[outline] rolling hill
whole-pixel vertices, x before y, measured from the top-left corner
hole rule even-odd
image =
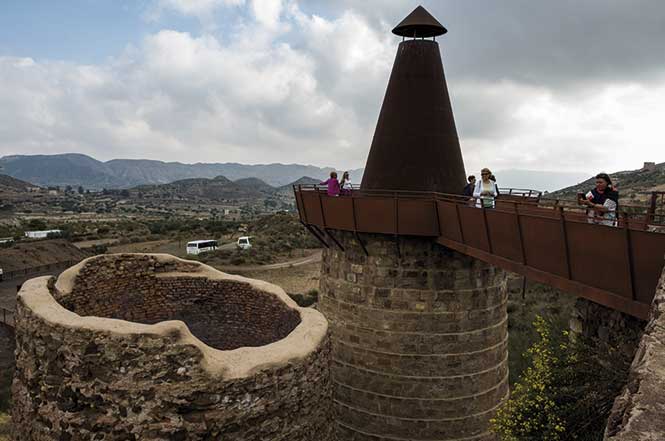
[[[193,201],[197,200],[218,202],[233,201],[246,201],[276,198],[283,200],[293,200],[293,194],[292,185],[301,184],[319,183],[321,180],[305,177],[301,178],[289,184],[276,188],[257,178],[246,178],[233,181],[223,176],[219,176],[212,179],[200,178],[181,180],[167,184],[138,186],[128,190],[130,197],[142,199],[181,200]]]
[[[286,185],[299,176],[312,176],[318,179],[328,176],[332,168],[295,164],[273,164],[251,165],[232,163],[203,163],[189,164],[138,159],[116,159],[104,162],[82,154],[71,153],[55,155],[14,155],[0,158],[0,166],[7,175],[42,186],[82,186],[87,189],[125,189],[143,185],[151,185],[164,184],[187,179],[200,178],[212,179],[218,176],[224,176],[232,181],[236,181],[247,178],[255,178],[275,187]],[[352,170],[351,174],[359,180],[363,170]]]
[[[219,176],[212,179],[198,178],[181,180],[166,184],[156,185],[145,185],[136,187],[129,190],[131,196],[143,199],[157,199],[186,200],[190,201],[201,200],[220,202],[228,201],[253,200],[269,197],[274,194],[275,189],[264,182],[255,178],[250,178],[234,182],[223,176]]]
[[[648,198],[651,191],[665,191],[665,162],[655,166],[654,170],[643,169],[611,173],[610,175],[619,190],[620,196],[623,201],[645,202]],[[573,186],[568,187],[549,194],[547,197],[567,199],[575,199],[577,192],[586,192],[595,186],[595,179],[591,178],[585,181]]]
[[[23,181],[4,174],[0,174],[0,192],[7,192],[23,193],[28,191],[28,188],[35,187],[34,185],[28,182]]]

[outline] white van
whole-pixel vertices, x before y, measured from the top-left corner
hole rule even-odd
[[[237,242],[237,246],[239,249],[246,250],[252,247],[252,246],[250,242],[250,237],[246,236],[242,236],[238,238]]]
[[[218,248],[218,243],[214,240],[199,240],[195,241],[189,242],[187,244],[186,251],[188,255],[197,255],[201,253],[207,252],[214,251]]]

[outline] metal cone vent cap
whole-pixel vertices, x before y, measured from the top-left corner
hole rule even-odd
[[[418,6],[415,10],[410,13],[405,19],[394,28],[392,32],[398,36],[419,38],[423,38],[439,36],[447,33],[447,29],[422,6]]]

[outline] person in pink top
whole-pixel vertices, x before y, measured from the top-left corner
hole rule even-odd
[[[340,186],[339,182],[337,178],[337,173],[333,171],[330,174],[330,178],[326,181],[319,183],[322,185],[327,185],[327,192],[328,196],[339,196],[340,192]]]

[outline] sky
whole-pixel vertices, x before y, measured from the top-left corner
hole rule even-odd
[[[662,134],[665,111],[665,59],[661,43],[665,40],[665,3],[661,0],[559,0],[555,2],[526,0],[422,0],[334,0],[1,0],[0,17],[0,155],[78,152],[100,159],[143,158],[182,162],[299,163],[348,169],[364,166],[399,40],[389,31],[421,2],[449,31],[439,41],[467,171],[472,172],[486,166],[494,170],[521,169],[564,172],[614,171],[639,168],[644,161],[665,162],[665,145]]]

